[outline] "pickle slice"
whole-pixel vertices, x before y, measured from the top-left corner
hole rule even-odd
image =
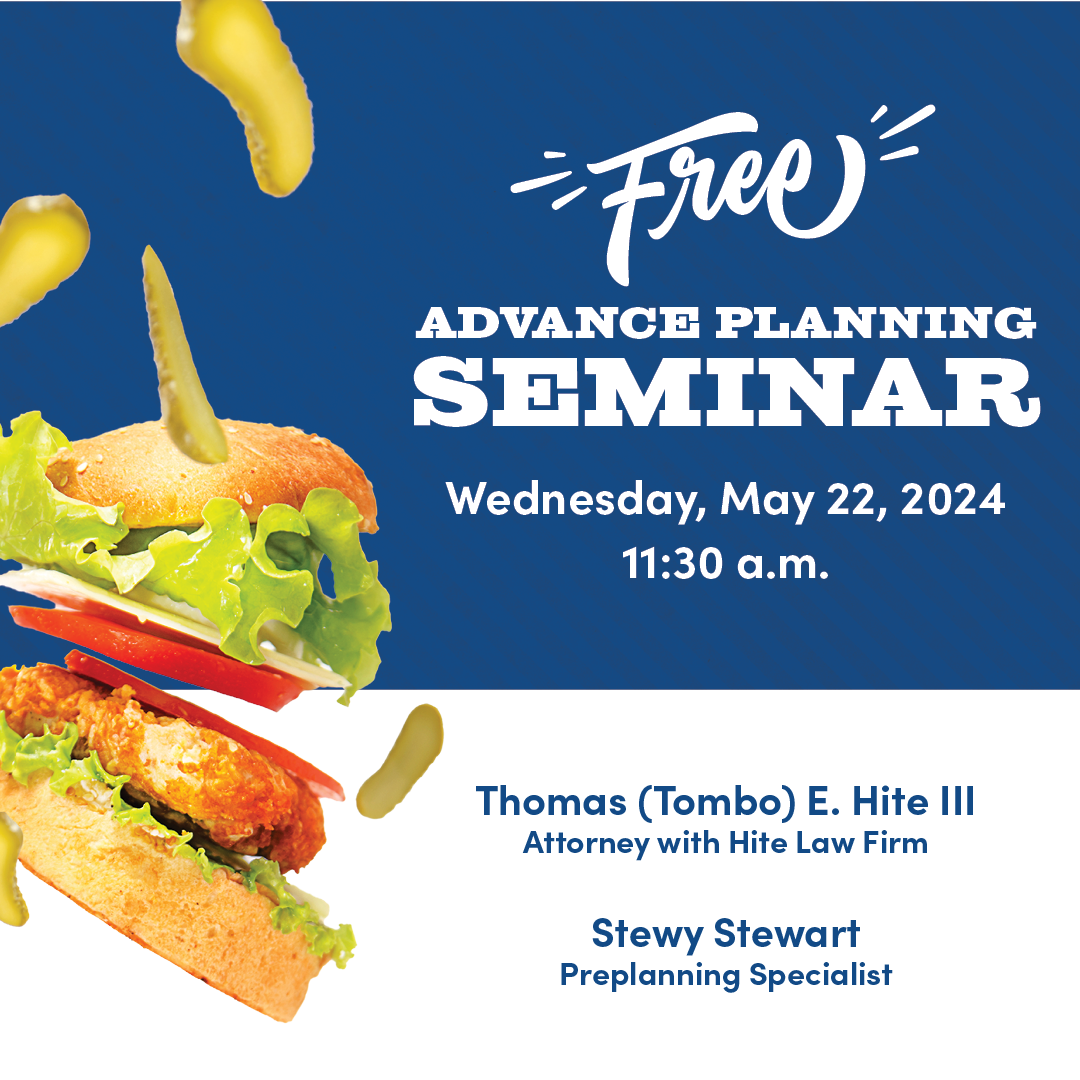
[[[356,797],[357,808],[363,816],[376,819],[384,817],[401,802],[438,756],[443,748],[444,730],[440,712],[431,704],[422,704],[410,712],[394,744],[381,767],[363,783]]]
[[[225,95],[244,125],[254,174],[261,190],[278,198],[294,191],[310,169],[314,149],[312,108],[303,80],[263,0],[183,0],[177,32],[177,51],[186,65]]]
[[[158,373],[162,416],[171,440],[183,453],[197,462],[212,464],[226,462],[228,450],[225,434],[208,401],[197,373],[170,282],[160,260],[148,245],[143,254],[143,280],[150,334]]]
[[[88,223],[81,209],[67,195],[39,196],[20,199],[10,207],[0,222],[0,327],[14,321],[77,270],[85,258],[90,242]]]
[[[28,910],[17,884],[16,877],[17,858],[22,845],[22,829],[5,813],[0,811],[0,922],[17,927],[25,924],[28,918]]]

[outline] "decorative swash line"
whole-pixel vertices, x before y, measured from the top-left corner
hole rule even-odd
[[[512,193],[519,193],[536,189],[540,187],[549,185],[572,175],[572,169],[564,172],[545,176],[513,184],[510,189]]]
[[[879,140],[887,139],[912,127],[933,114],[936,110],[935,105],[931,104],[919,110],[880,135]],[[916,155],[920,152],[917,146],[910,146],[903,149],[880,156],[879,160],[885,162]],[[887,112],[887,106],[882,105],[870,120],[874,123]]]
[[[573,170],[563,172],[516,183],[511,186],[511,192],[516,194],[552,184],[571,175]],[[552,210],[559,210],[587,190],[587,185],[584,185],[554,200],[551,204]],[[565,152],[544,151],[544,159],[562,158],[566,157]]]
[[[926,106],[888,130],[878,137],[883,140],[910,128],[933,114],[936,110],[935,106],[931,104]]]
[[[551,205],[554,210],[562,209],[561,208],[588,189],[583,185],[571,192],[553,201]]]

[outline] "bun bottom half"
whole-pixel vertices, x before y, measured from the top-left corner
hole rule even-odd
[[[302,931],[284,934],[274,928],[269,917],[275,903],[258,891],[252,893],[221,870],[207,883],[193,860],[173,856],[142,829],[120,823],[81,798],[54,795],[49,788],[47,771],[33,775],[27,788],[0,771],[0,807],[22,827],[24,838],[19,860],[28,870],[122,933],[210,985],[275,1020],[290,1021],[303,1002],[309,983],[326,961],[309,953]]]

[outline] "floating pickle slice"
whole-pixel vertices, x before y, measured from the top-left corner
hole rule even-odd
[[[226,96],[244,125],[255,177],[262,191],[278,197],[286,196],[297,188],[310,169],[314,149],[312,107],[303,80],[263,0],[182,0],[176,47],[185,64]]]
[[[0,223],[0,326],[12,322],[73,274],[83,261],[90,245],[90,234],[86,217],[78,206],[65,194],[53,196],[38,195],[19,200],[10,207]]]
[[[27,922],[29,915],[27,907],[18,887],[16,879],[16,870],[17,860],[22,844],[22,829],[5,813],[0,810],[0,922],[15,926],[21,926]]]
[[[417,707],[408,716],[397,739],[380,769],[364,782],[356,798],[357,808],[364,817],[382,818],[400,803],[441,752],[443,744],[443,724],[439,711],[428,703]]]
[[[200,463],[213,464],[227,461],[227,444],[225,435],[207,399],[195,367],[171,286],[161,261],[148,245],[143,254],[144,288],[150,333],[158,375],[162,416],[171,440],[187,456]]]

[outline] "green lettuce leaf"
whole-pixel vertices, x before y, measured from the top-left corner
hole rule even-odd
[[[253,859],[247,872],[240,873],[248,890],[252,892],[260,885],[270,890],[277,899],[277,906],[270,914],[275,928],[286,934],[301,928],[308,943],[308,950],[318,957],[329,953],[338,968],[343,968],[352,957],[357,943],[350,924],[343,924],[336,929],[325,926],[310,904],[298,900],[286,889],[286,882],[276,861],[262,859]]]
[[[65,436],[34,412],[14,419],[10,436],[0,436],[0,557],[57,570],[98,584],[114,585],[123,593],[134,587],[154,563],[148,552],[113,557],[109,552],[129,531],[122,518],[123,504],[100,508],[65,496],[55,489],[44,472],[49,459],[59,450],[71,446]]]
[[[329,598],[323,592],[316,576],[313,598],[297,628],[312,654],[335,671],[350,679],[351,687],[339,700],[347,704],[355,690],[373,681],[380,661],[376,643],[379,632],[391,630],[388,592],[378,580],[378,562],[368,562],[358,541],[357,526],[361,516],[354,504],[337,490],[321,488],[313,490],[306,498],[302,512],[310,530],[310,538],[316,553],[321,551],[329,557],[333,575],[335,598]],[[314,561],[313,574],[317,574],[320,555]]]
[[[265,508],[259,517],[248,561],[238,582],[242,616],[237,626],[222,643],[222,651],[251,663],[261,662],[262,656],[258,648],[258,630],[267,620],[274,619],[294,628],[299,624],[312,597],[313,577],[311,570],[279,566],[267,551],[268,542],[279,537],[281,545],[294,538],[297,542],[308,536],[309,529],[303,515],[292,507],[282,504],[274,504]]]
[[[240,505],[232,500],[212,499],[204,510],[204,525],[197,533],[167,532],[150,541],[148,548],[155,562],[141,583],[145,588],[195,607],[222,631],[222,652],[253,665],[264,661],[258,646],[260,628],[271,619],[296,629],[304,646],[304,660],[321,661],[352,684],[339,700],[346,704],[356,690],[372,682],[380,662],[376,641],[379,633],[390,629],[389,596],[377,577],[378,563],[367,561],[357,536],[360,513],[351,501],[334,489],[319,488],[309,493],[301,511],[280,503],[268,506],[259,517],[253,538]],[[318,569],[324,555],[330,559],[336,597],[327,597],[318,583]]]
[[[170,853],[175,857],[187,858],[195,863],[207,883],[211,882],[215,869],[229,868],[210,858],[202,847],[193,847],[189,842],[194,835],[188,831],[178,832],[164,825],[153,817],[149,804],[136,808],[129,805],[121,797],[120,784],[112,790],[111,807],[113,817],[122,824],[139,827],[152,832],[164,839],[174,841],[170,848]],[[130,777],[121,777],[125,783]]]
[[[241,597],[237,582],[249,557],[252,542],[250,525],[239,503],[234,500],[217,498],[208,501],[202,511],[204,525],[193,533],[172,529],[149,541],[147,551],[154,564],[140,583],[152,591],[196,608],[220,630],[223,639],[232,632],[241,619]],[[253,660],[246,657],[236,657],[257,663],[263,659],[260,654]]]
[[[207,883],[211,881],[215,870],[220,869],[240,878],[250,893],[261,885],[270,890],[277,900],[277,906],[269,914],[275,928],[286,934],[302,928],[310,952],[317,956],[329,955],[341,969],[353,955],[356,943],[351,926],[327,927],[309,904],[298,900],[289,893],[278,863],[255,858],[246,869],[212,859],[202,847],[195,848],[188,842],[193,838],[190,832],[176,832],[155,819],[148,804],[135,808],[121,798],[121,787],[130,780],[130,776],[109,774],[102,766],[95,750],[82,760],[70,757],[79,737],[75,723],[65,723],[62,733],[54,734],[46,729],[41,736],[20,736],[7,724],[5,712],[0,711],[0,767],[24,787],[36,772],[45,769],[51,772],[50,789],[59,796],[65,796],[72,786],[84,781],[98,781],[111,789],[111,809],[113,817],[123,824],[149,830],[165,840],[171,840],[170,854],[194,860]]]

